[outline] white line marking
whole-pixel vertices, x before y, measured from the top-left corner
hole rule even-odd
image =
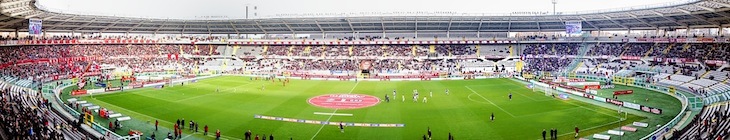
[[[463,86],[465,87],[471,91],[475,94],[479,96],[487,101],[496,107],[509,115],[513,117],[515,117],[514,115],[500,107],[492,102],[486,98],[479,94],[475,91],[467,86]]]
[[[196,96],[183,99],[182,99],[175,101],[170,101],[173,102],[180,102],[189,100],[198,98],[210,95],[215,95],[217,94],[213,94],[209,93],[210,94],[204,94]],[[221,90],[220,92],[226,91],[236,88],[246,86],[254,83],[253,82],[246,84],[237,86],[232,88],[229,88],[225,90]],[[247,91],[249,90],[244,90]]]
[[[323,124],[310,140],[314,140],[314,139],[321,131],[325,125],[326,125],[328,124]],[[325,122],[329,122],[332,117],[338,110],[339,109],[335,109]],[[347,93],[350,94],[351,94],[357,86],[359,83],[360,82],[356,82],[355,86],[353,86],[353,88]]]
[[[312,114],[319,115],[327,115],[342,116],[353,116],[353,114],[341,113],[331,113],[319,112],[315,112]]]

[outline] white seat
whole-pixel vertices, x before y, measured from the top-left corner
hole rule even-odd
[[[620,136],[624,135],[624,132],[620,131],[613,130],[609,130],[607,133],[612,135],[616,135]]]
[[[642,127],[648,127],[648,123],[637,122],[633,122],[632,124],[633,126]]]
[[[121,117],[116,120],[120,121],[126,121],[131,119],[131,117],[127,117],[129,116],[125,117]]]
[[[110,113],[109,118],[113,118],[120,117],[123,115],[119,113],[115,113],[117,114],[111,114]]]
[[[610,140],[610,137],[612,136],[600,134],[595,134],[594,133],[593,138],[606,140]]]

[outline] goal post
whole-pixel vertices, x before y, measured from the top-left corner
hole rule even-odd
[[[533,92],[542,92],[546,95],[544,96],[552,96],[558,93],[555,89],[553,89],[550,85],[533,81],[530,81],[531,89],[532,87]]]

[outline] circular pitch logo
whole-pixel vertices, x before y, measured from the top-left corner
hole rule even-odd
[[[361,94],[325,94],[327,95],[322,95],[310,98],[308,101],[309,104],[316,106],[325,108],[340,109],[356,109],[374,106],[380,102],[380,99],[374,96]]]

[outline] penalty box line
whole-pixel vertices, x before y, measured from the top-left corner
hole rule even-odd
[[[326,126],[326,124],[323,124],[319,129],[312,137],[310,140],[314,140],[319,133],[320,133],[324,126]],[[328,118],[326,121],[327,122],[329,122],[334,115],[336,112],[337,114],[337,112],[339,108],[336,108]],[[354,90],[359,84],[359,80],[348,93],[349,94],[351,94]]]
[[[467,86],[463,86],[465,87],[471,91],[475,94],[479,96],[490,103],[491,104],[493,105],[504,112],[513,117],[517,117],[516,116],[507,111],[494,103],[480,94],[478,93],[474,90]]]

